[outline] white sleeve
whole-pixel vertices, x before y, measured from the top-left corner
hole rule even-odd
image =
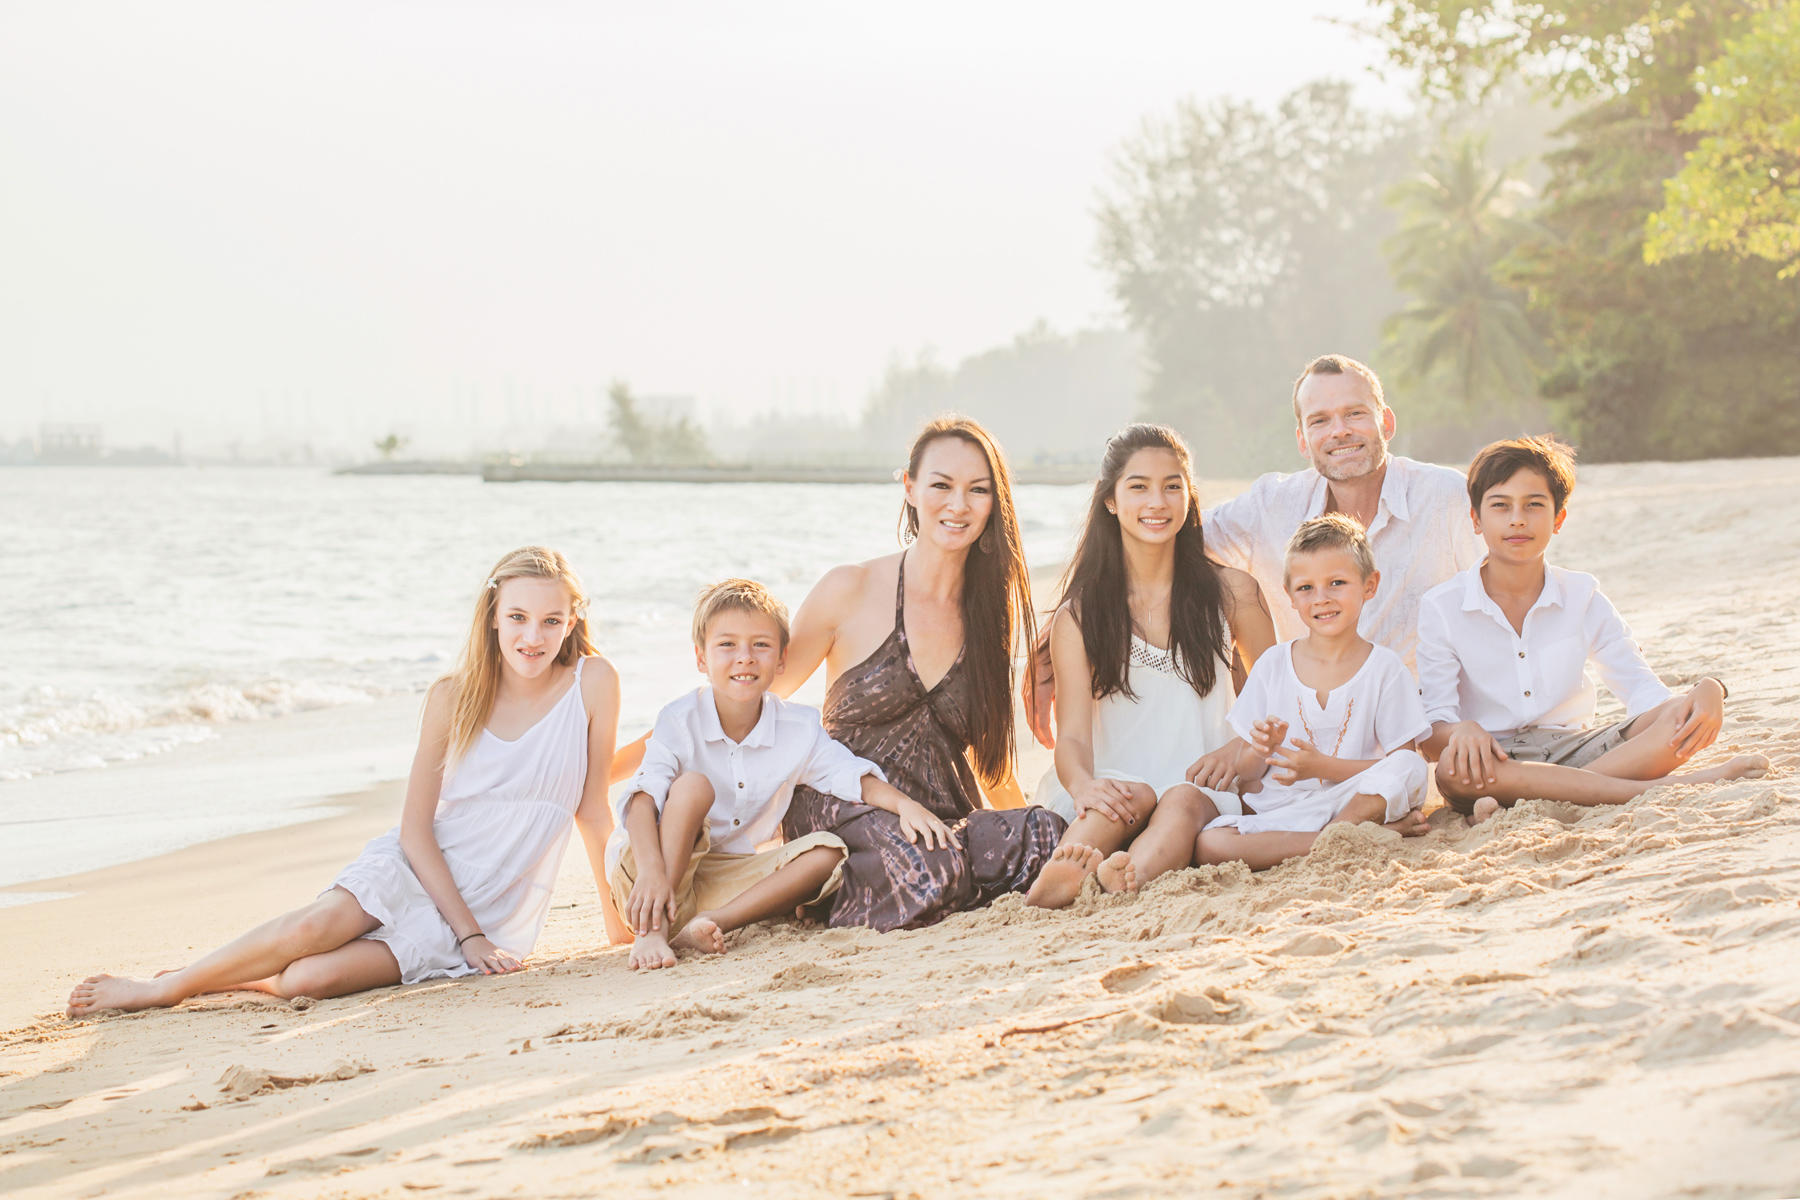
[[[1268,685],[1276,655],[1283,652],[1279,645],[1263,653],[1251,671],[1226,718],[1236,734],[1249,741],[1254,733],[1254,723],[1271,716],[1269,689]]]
[[[1658,677],[1644,658],[1628,626],[1607,597],[1596,589],[1588,606],[1584,621],[1584,631],[1587,635],[1588,657],[1594,664],[1601,681],[1611,694],[1626,706],[1628,718],[1633,718],[1672,698],[1673,693]]]
[[[1421,740],[1431,733],[1431,723],[1421,702],[1414,678],[1399,658],[1390,654],[1384,658],[1383,670],[1374,717],[1374,728],[1377,740],[1385,753],[1391,753],[1411,742]]]
[[[1257,495],[1259,488],[1254,484],[1245,492],[1202,512],[1203,540],[1207,554],[1223,565],[1246,571],[1252,570],[1256,547],[1257,519],[1263,509]]]
[[[637,792],[644,792],[652,798],[659,813],[663,810],[671,784],[682,773],[682,756],[691,757],[688,737],[680,722],[671,712],[675,705],[669,705],[659,712],[638,771],[618,793],[615,802],[615,815],[620,829],[624,826],[627,803]]]
[[[1459,687],[1462,665],[1452,642],[1446,618],[1435,600],[1428,595],[1420,605],[1416,654],[1421,703],[1428,722],[1455,722],[1460,720]]]
[[[819,724],[816,728],[816,740],[812,751],[800,771],[797,782],[844,801],[860,803],[862,799],[861,779],[872,774],[886,783],[886,775],[875,763],[857,756],[842,744],[836,741]]]

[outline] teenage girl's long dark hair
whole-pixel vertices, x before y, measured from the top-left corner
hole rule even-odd
[[[1206,554],[1189,449],[1175,430],[1154,424],[1133,424],[1109,440],[1077,550],[1063,578],[1063,597],[1072,604],[1092,672],[1092,693],[1097,700],[1116,693],[1135,700],[1128,678],[1132,621],[1128,601],[1128,584],[1119,518],[1106,507],[1135,452],[1146,449],[1167,449],[1177,458],[1189,499],[1188,513],[1175,538],[1175,565],[1169,607],[1171,650],[1181,676],[1205,697],[1218,682],[1220,664],[1231,664],[1232,648],[1226,628],[1227,599],[1218,567]]]
[[[978,423],[966,417],[946,415],[927,424],[913,444],[908,461],[907,476],[917,482],[923,454],[932,441],[954,437],[975,446],[985,456],[992,480],[994,504],[986,526],[966,558],[961,603],[963,626],[963,669],[970,682],[971,750],[976,771],[990,788],[1004,783],[1012,774],[1014,754],[1012,671],[1015,636],[1022,636],[1027,647],[1036,641],[1027,567],[1015,510],[1009,466],[993,437]],[[918,537],[920,526],[917,509],[904,501],[900,520],[903,539],[910,541]]]

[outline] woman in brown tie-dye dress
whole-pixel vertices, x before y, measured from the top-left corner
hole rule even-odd
[[[915,444],[908,468],[909,495],[924,502],[934,520],[922,530],[918,504],[909,499],[903,519],[917,542],[901,554],[832,573],[798,613],[786,689],[797,686],[818,662],[870,643],[888,611],[893,622],[885,638],[861,660],[843,665],[828,691],[823,722],[834,737],[882,768],[890,783],[925,809],[899,814],[797,788],[783,826],[789,839],[820,830],[836,833],[850,848],[841,889],[830,899],[829,924],[887,929],[922,926],[1030,886],[1065,830],[1063,819],[1045,808],[983,809],[976,769],[993,784],[1010,776],[1012,761],[1011,663],[1014,633],[1030,623],[1030,601],[1005,464],[984,429],[969,420],[945,419],[929,425]],[[926,687],[906,631],[906,577],[910,559],[920,555],[939,575],[960,571],[961,646],[938,682]],[[951,446],[926,465],[930,480],[919,479],[924,451],[939,441]],[[947,645],[942,626],[932,629],[941,653]],[[952,844],[937,844],[947,826]]]

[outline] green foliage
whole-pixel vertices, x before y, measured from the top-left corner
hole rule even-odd
[[[384,460],[390,460],[409,443],[409,439],[401,437],[391,431],[387,436],[372,443],[374,447],[381,455]]]
[[[685,416],[674,420],[658,421],[639,411],[638,404],[625,381],[615,381],[608,390],[610,404],[609,425],[616,440],[634,463],[673,464],[708,462],[711,457],[703,430]]]
[[[1231,100],[1180,104],[1170,120],[1151,122],[1121,149],[1100,214],[1099,258],[1150,362],[1145,413],[1184,430],[1204,471],[1237,475],[1293,461],[1289,383],[1311,357],[1332,351],[1370,359],[1378,341],[1380,317],[1398,304],[1378,247],[1395,222],[1380,200],[1387,187],[1404,173],[1417,133],[1412,123],[1357,109],[1346,84],[1321,82],[1298,89],[1271,111]]]
[[[1398,391],[1420,399],[1408,408],[1428,420],[1474,425],[1496,414],[1515,415],[1537,394],[1536,370],[1547,355],[1525,312],[1525,295],[1496,277],[1496,267],[1518,246],[1546,231],[1519,213],[1529,191],[1503,171],[1490,170],[1484,158],[1485,136],[1467,134],[1439,144],[1420,158],[1420,173],[1390,189],[1386,201],[1402,213],[1402,227],[1385,245],[1396,284],[1415,298],[1384,322],[1383,361],[1399,364],[1392,381]]]
[[[1704,135],[1679,172],[1665,183],[1663,209],[1649,216],[1645,254],[1650,263],[1707,250],[1777,262],[1785,279],[1800,273],[1800,3],[1790,3],[1759,15],[1747,35],[1729,44],[1721,59],[1696,71],[1699,104],[1681,123],[1683,131]]]

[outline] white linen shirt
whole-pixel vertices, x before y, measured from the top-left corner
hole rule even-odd
[[[1367,531],[1381,579],[1376,596],[1363,607],[1358,630],[1368,640],[1395,651],[1410,669],[1415,665],[1419,601],[1426,592],[1483,558],[1483,546],[1473,530],[1464,475],[1450,468],[1389,455],[1376,516]],[[1270,607],[1279,641],[1290,641],[1307,632],[1283,586],[1286,545],[1302,522],[1324,514],[1330,483],[1312,467],[1293,474],[1268,473],[1257,479],[1247,491],[1202,513],[1204,540],[1208,553],[1222,564],[1246,571],[1258,580]]]
[[[804,784],[847,801],[861,802],[861,779],[868,774],[887,781],[880,768],[831,738],[823,728],[820,710],[765,693],[760,719],[742,742],[733,742],[722,729],[710,686],[702,686],[665,706],[658,714],[638,772],[615,796],[616,829],[606,851],[609,873],[629,841],[624,819],[627,801],[640,790],[652,797],[660,815],[674,779],[685,772],[702,772],[712,784],[715,798],[707,819],[713,851],[746,855],[777,839],[796,784]]]
[[[1673,694],[1649,666],[1623,618],[1599,589],[1594,576],[1547,565],[1543,590],[1525,616],[1522,633],[1516,633],[1497,603],[1487,593],[1477,565],[1426,593],[1420,608],[1418,670],[1427,716],[1434,722],[1474,721],[1496,738],[1504,739],[1523,729],[1577,730],[1589,727],[1596,711],[1597,689],[1585,666],[1590,660],[1607,689],[1624,704],[1630,719],[1670,699]]]

